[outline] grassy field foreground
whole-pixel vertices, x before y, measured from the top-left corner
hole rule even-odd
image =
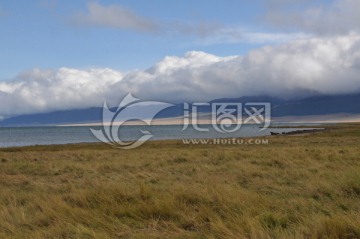
[[[0,149],[0,238],[214,238],[360,238],[360,125],[348,124],[325,132],[302,136],[281,136],[269,137],[269,145],[183,145],[181,141],[151,142],[135,150],[120,150],[101,144],[57,146],[46,146]]]

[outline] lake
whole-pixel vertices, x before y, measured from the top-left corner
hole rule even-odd
[[[91,133],[90,128],[95,129],[102,129],[102,127],[86,126],[61,126],[57,127],[6,127],[0,128],[0,147],[11,147],[22,146],[41,145],[64,144],[99,142],[101,142]],[[244,125],[237,131],[233,133],[220,133],[213,129],[212,125],[201,125],[202,128],[208,128],[209,132],[197,132],[194,128],[190,127],[182,132],[182,125],[166,125],[160,126],[156,125],[150,126],[122,126],[120,133],[120,139],[124,141],[132,141],[138,139],[142,134],[140,130],[147,130],[154,136],[150,139],[152,140],[185,139],[206,138],[222,138],[245,137],[257,137],[270,135],[270,132],[275,132],[279,133],[290,132],[304,129],[302,128],[296,128],[300,125],[288,124],[281,124],[281,126],[286,127],[292,126],[289,128],[270,128],[260,132],[258,125]],[[311,129],[312,124],[306,129]]]

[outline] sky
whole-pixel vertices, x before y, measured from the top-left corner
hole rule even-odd
[[[115,104],[129,92],[141,99],[172,102],[191,101],[205,101],[217,98],[251,95],[269,95],[287,98],[319,94],[330,94],[353,93],[360,90],[360,0],[226,0],[171,1],[167,0],[126,0],[120,1],[108,0],[86,1],[35,0],[23,1],[0,0],[0,117],[7,117],[15,115],[100,106],[106,101]]]
[[[37,0],[21,1],[1,0],[0,5],[2,16],[0,22],[1,37],[0,41],[2,56],[0,60],[1,73],[0,79],[10,79],[22,71],[34,68],[49,68],[72,67],[84,69],[96,67],[108,67],[122,71],[147,68],[167,55],[182,55],[186,52],[194,49],[222,56],[234,54],[242,54],[258,44],[236,44],[210,43],[212,32],[221,27],[249,27],[253,21],[257,21],[257,11],[264,11],[260,4],[250,1],[229,0],[226,5],[221,0],[199,1],[169,1],[165,0],[143,1],[136,0],[126,1],[71,1]],[[203,42],[209,40],[209,45]],[[208,38],[204,37],[209,34]]]

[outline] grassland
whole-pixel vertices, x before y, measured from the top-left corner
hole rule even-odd
[[[279,136],[269,137],[269,145],[185,145],[178,141],[150,142],[135,150],[119,150],[103,144],[93,144],[54,146],[44,146],[0,149],[0,238],[220,238],[360,238],[360,124],[338,125],[329,131],[303,136]]]

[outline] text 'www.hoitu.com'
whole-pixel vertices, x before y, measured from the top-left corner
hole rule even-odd
[[[251,139],[231,138],[225,138],[223,139],[216,138],[212,139],[182,139],[183,144],[190,145],[268,145],[270,140],[266,139]]]

